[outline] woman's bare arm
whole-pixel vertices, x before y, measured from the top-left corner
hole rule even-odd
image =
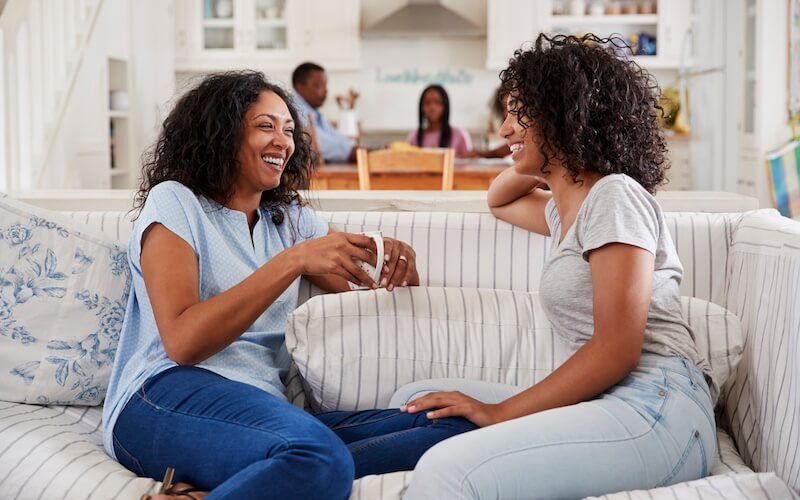
[[[495,217],[517,226],[549,237],[550,231],[546,220],[545,207],[551,196],[550,192],[535,188],[543,183],[541,178],[518,174],[512,166],[504,171],[494,179],[487,193],[487,200],[490,210]]]
[[[331,237],[301,243],[279,253],[236,286],[202,302],[199,295],[199,270],[196,255],[190,245],[162,225],[156,223],[147,229],[142,239],[141,266],[145,284],[161,339],[168,357],[179,364],[189,365],[201,362],[225,348],[240,336],[301,274],[318,275],[339,274],[341,280],[348,280],[368,286],[376,286],[368,276],[351,261],[353,257],[367,259],[370,254],[363,248],[371,241],[366,236],[340,233]]]

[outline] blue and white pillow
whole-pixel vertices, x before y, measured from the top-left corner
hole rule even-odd
[[[127,303],[130,284],[130,273],[125,249],[109,239],[91,234],[74,222],[0,194],[0,400],[33,404],[100,405],[105,395]]]

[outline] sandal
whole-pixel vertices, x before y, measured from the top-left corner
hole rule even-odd
[[[172,483],[175,472],[174,468],[168,467],[164,476],[161,487],[156,494],[164,494],[177,497],[186,497],[193,500],[197,500],[198,499],[189,493],[200,492],[199,488],[191,487],[180,489],[175,489],[175,487]],[[141,500],[151,500],[151,495],[147,494],[141,496]]]

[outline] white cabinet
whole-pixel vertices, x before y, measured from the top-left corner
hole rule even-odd
[[[520,48],[525,43],[534,41],[541,31],[546,31],[546,24],[549,8],[549,1],[533,2],[529,0],[488,0],[487,23],[487,69],[503,69],[507,67],[509,59],[513,56],[514,51]]]
[[[317,60],[329,67],[338,69],[357,68],[359,63],[359,1],[341,0],[176,0],[176,69],[180,71],[210,71],[237,68],[272,68],[289,69],[304,60]]]
[[[503,69],[515,50],[524,42],[534,41],[540,32],[571,34],[593,33],[602,37],[617,34],[628,40],[642,40],[642,47],[652,51],[655,47],[655,54],[634,56],[637,63],[649,69],[677,69],[682,64],[689,65],[688,59],[681,60],[682,54],[689,54],[689,33],[692,21],[691,0],[628,0],[624,1],[572,0],[540,0],[536,2],[521,0],[489,0],[487,18],[487,69]],[[616,8],[627,10],[616,12],[609,10]],[[655,46],[646,42],[655,39]]]

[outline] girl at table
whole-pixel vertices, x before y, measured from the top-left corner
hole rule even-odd
[[[577,498],[674,484],[707,476],[715,457],[716,439],[713,407],[718,391],[708,361],[699,355],[681,312],[679,286],[683,271],[654,192],[664,180],[667,165],[665,141],[657,122],[659,91],[651,76],[631,61],[620,60],[604,47],[609,41],[589,34],[583,37],[540,35],[532,49],[518,50],[500,77],[508,98],[508,115],[500,130],[511,149],[514,166],[496,178],[488,191],[488,204],[496,218],[552,238],[549,256],[544,266],[539,293],[545,311],[555,333],[573,348],[570,357],[548,377],[529,388],[484,382],[449,380],[419,382],[403,388],[394,403],[408,402],[403,410],[436,418],[463,416],[482,428],[433,446],[420,460],[407,493],[407,499],[482,498]]]
[[[420,98],[418,112],[418,130],[409,132],[406,142],[412,145],[430,148],[453,148],[457,156],[463,156],[472,149],[470,134],[464,129],[450,125],[450,104],[448,94],[441,85],[430,85],[423,90]]]

